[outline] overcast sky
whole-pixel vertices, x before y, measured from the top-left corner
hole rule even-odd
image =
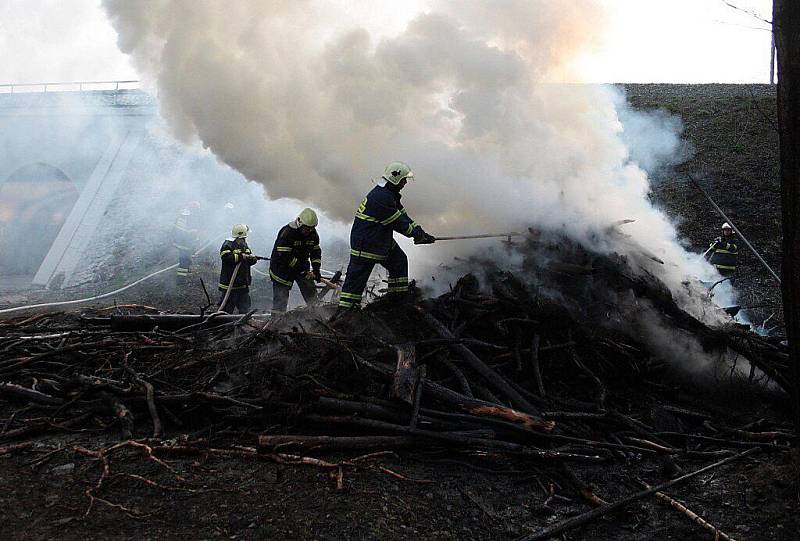
[[[611,28],[603,32],[598,49],[578,60],[576,66],[586,82],[673,82],[677,83],[722,82],[769,82],[770,26],[755,17],[727,6],[723,0],[606,0]],[[136,79],[139,75],[116,47],[116,35],[97,0],[0,0],[0,83]],[[371,2],[369,23],[379,28],[390,20],[395,26],[399,19],[411,19],[421,2]],[[771,0],[729,0],[734,4],[765,19],[771,19]]]

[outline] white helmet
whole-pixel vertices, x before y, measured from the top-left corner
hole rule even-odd
[[[246,238],[249,231],[249,227],[245,224],[237,224],[232,227],[232,236],[235,238]]]
[[[399,161],[393,161],[386,166],[384,171],[383,178],[387,181],[395,185],[399,185],[402,180],[407,179],[414,179],[414,174],[406,163]]]
[[[722,230],[726,229],[730,229],[733,230],[732,226],[727,222],[726,222],[722,224],[721,228]]]

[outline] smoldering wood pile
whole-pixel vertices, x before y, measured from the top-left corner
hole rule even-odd
[[[727,459],[746,449],[785,450],[793,437],[790,425],[762,420],[735,426],[714,405],[683,396],[661,382],[669,362],[621,323],[625,315],[609,303],[609,289],[654,306],[676,331],[694,337],[708,352],[742,354],[776,385],[788,391],[787,355],[778,338],[762,338],[737,325],[712,329],[681,310],[657,281],[633,275],[621,260],[603,257],[590,263],[552,263],[547,281],[541,271],[532,285],[505,271],[490,272],[483,286],[473,274],[462,277],[445,296],[400,306],[386,298],[331,322],[332,305],[301,310],[261,321],[253,314],[222,318],[161,316],[147,306],[116,307],[114,315],[45,313],[0,322],[0,406],[4,412],[0,435],[0,454],[26,446],[33,438],[52,433],[83,430],[105,437],[116,434],[127,446],[144,446],[150,456],[218,454],[334,466],[315,457],[329,453],[428,449],[489,464],[508,459],[558,464],[577,492],[595,507],[606,503],[569,469],[570,462],[601,466],[657,459],[673,474],[681,470],[681,461]],[[252,447],[218,447],[225,434],[250,434]]]

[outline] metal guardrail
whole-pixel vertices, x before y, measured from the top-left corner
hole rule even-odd
[[[109,81],[85,81],[63,82],[46,82],[24,83],[10,83],[0,84],[0,93],[13,93],[17,90],[23,89],[27,92],[48,92],[48,89],[62,91],[106,90],[120,90],[120,85],[124,85],[124,89],[138,88],[140,80],[113,80]],[[102,86],[113,86],[113,88],[96,88]]]

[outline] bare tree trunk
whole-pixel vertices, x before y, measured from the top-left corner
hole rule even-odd
[[[769,80],[771,85],[775,83],[774,77],[775,75],[775,58],[776,56],[775,39],[773,34],[771,41],[771,46],[770,48],[771,52],[770,57],[770,73]]]
[[[793,409],[798,438],[800,438],[800,3],[796,0],[773,0],[773,29],[778,58],[777,108],[780,136],[780,156],[783,232],[782,289],[784,312],[791,357],[793,386]],[[797,460],[798,480],[800,482],[800,439],[795,442],[795,455]]]

